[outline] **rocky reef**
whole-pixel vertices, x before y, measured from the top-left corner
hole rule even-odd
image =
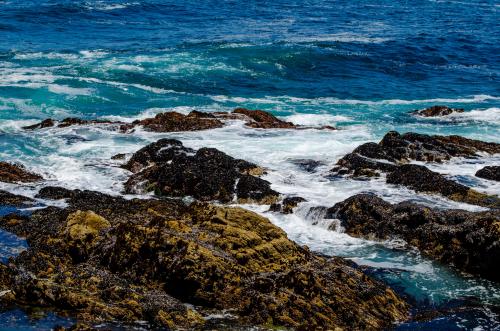
[[[496,181],[500,181],[500,166],[486,166],[476,172],[475,176],[482,178]]]
[[[418,110],[416,110],[412,111],[411,114],[420,116],[425,117],[440,117],[449,115],[453,113],[463,113],[465,109],[459,108],[451,108],[447,106],[438,105],[427,108]]]
[[[16,195],[6,191],[0,190],[0,206],[11,206],[15,207],[24,208],[32,205],[36,202],[32,199],[27,197]]]
[[[404,239],[408,245],[418,248],[423,254],[444,263],[450,264],[461,270],[493,280],[500,281],[497,265],[500,260],[500,211],[471,212],[462,210],[438,210],[412,203],[404,202],[397,204],[391,204],[374,195],[366,194],[359,194],[337,204],[328,210],[326,218],[338,218],[347,234],[358,237],[383,240],[392,239]]]
[[[43,177],[37,174],[33,173],[29,171],[23,166],[19,164],[13,164],[1,161],[0,162],[0,181],[10,183],[16,183],[20,182],[27,183],[35,182],[43,180]]]
[[[496,196],[490,196],[476,191],[464,185],[455,182],[438,173],[431,170],[421,165],[407,164],[411,161],[417,161],[441,163],[454,157],[479,158],[481,153],[487,153],[491,154],[500,153],[500,144],[479,141],[457,136],[435,136],[413,133],[406,133],[402,135],[392,130],[378,143],[367,143],[360,146],[339,160],[331,172],[333,176],[340,176],[347,175],[355,178],[366,177],[378,177],[382,173],[387,173],[387,183],[402,185],[419,192],[434,193],[440,194],[455,201],[464,202],[487,207],[500,208],[500,199]]]
[[[57,126],[57,127],[62,128],[78,125],[109,124],[119,124],[119,122],[115,122],[103,120],[86,120],[78,118],[72,118],[66,118],[60,121],[59,122],[49,118],[38,123],[28,126],[23,127],[23,129],[28,130],[32,130],[45,128]]]
[[[89,326],[108,321],[134,322],[141,319],[154,327],[172,329],[218,329],[221,325],[246,326],[260,326],[273,329],[283,327],[299,329],[383,329],[408,317],[408,305],[390,289],[361,272],[356,265],[340,258],[329,258],[316,255],[289,240],[284,232],[259,215],[240,208],[219,207],[197,202],[187,205],[177,200],[129,200],[88,191],[74,191],[50,187],[38,193],[43,198],[66,198],[68,208],[49,207],[35,211],[30,217],[13,214],[0,218],[0,227],[27,239],[29,248],[5,264],[0,264],[0,304],[4,307],[43,307],[64,312]]]
[[[156,195],[179,197],[190,196],[202,201],[217,200],[224,203],[235,201],[242,203],[248,203],[253,202],[265,204],[271,204],[278,199],[279,193],[270,188],[270,183],[258,177],[263,174],[263,169],[254,164],[244,160],[236,159],[214,148],[202,148],[197,151],[184,147],[180,141],[169,139],[162,139],[145,147],[134,154],[124,167],[134,173],[125,184],[125,192],[130,193],[141,193],[154,191]]]

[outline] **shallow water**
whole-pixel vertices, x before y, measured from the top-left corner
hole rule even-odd
[[[233,156],[252,161],[268,168],[267,178],[277,191],[308,199],[292,216],[277,215],[255,206],[247,206],[265,215],[286,231],[293,240],[326,254],[344,256],[364,265],[391,269],[376,273],[423,305],[439,305],[468,296],[478,297],[481,302],[500,305],[500,286],[462,274],[423,258],[419,254],[398,249],[396,243],[377,243],[353,238],[343,233],[326,230],[329,222],[309,213],[309,207],[330,206],[358,192],[373,192],[392,202],[412,200],[442,208],[482,209],[385,184],[383,179],[370,181],[332,180],[325,176],[338,159],[362,143],[379,140],[389,130],[439,134],[456,134],[500,143],[500,90],[499,5],[493,1],[445,1],[383,2],[371,0],[356,1],[262,1],[258,3],[235,1],[106,1],[24,0],[20,1],[0,1],[0,159],[21,162],[47,179],[44,184],[23,186],[0,184],[1,188],[33,197],[42,185],[57,185],[120,194],[127,173],[109,158],[118,153],[130,153],[162,137],[178,138],[189,147],[215,147]],[[194,109],[205,111],[229,110],[239,106],[268,110],[281,117],[299,124],[338,126],[338,131],[264,131],[245,128],[238,121],[224,128],[203,132],[166,134],[154,134],[139,130],[129,135],[115,133],[104,126],[55,128],[26,132],[21,127],[49,117],[60,119],[70,116],[130,121],[166,111],[188,112]],[[485,165],[499,164],[499,155],[475,160],[456,159],[431,168],[480,191],[494,194],[500,191],[499,184],[474,177],[474,173]],[[399,328],[474,328],[491,329],[500,326],[494,312],[484,316],[448,316],[432,324],[404,325]],[[423,119],[410,116],[407,112],[437,104],[463,108],[466,112],[439,119]],[[2,260],[19,247],[16,238],[0,234]],[[297,158],[321,161],[322,165],[310,174],[296,165]],[[28,323],[22,318],[11,324],[22,326]]]

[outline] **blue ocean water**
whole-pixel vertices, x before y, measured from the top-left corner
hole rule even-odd
[[[495,1],[416,0],[412,1],[355,1],[301,0],[219,1],[33,0],[0,0],[0,159],[20,162],[45,176],[47,184],[93,189],[119,195],[126,176],[109,158],[116,153],[132,152],[161,136],[172,136],[193,147],[211,146],[270,168],[267,178],[278,191],[307,197],[310,206],[331,205],[361,191],[372,191],[391,201],[411,199],[445,208],[475,208],[385,185],[381,182],[328,181],[319,173],[305,174],[291,164],[291,159],[308,158],[325,162],[324,172],[339,158],[361,143],[378,140],[389,130],[444,134],[460,134],[468,137],[500,142],[500,5]],[[396,250],[387,244],[376,244],[326,230],[304,213],[284,218],[260,211],[286,230],[291,238],[325,254],[342,255],[363,264],[397,270],[380,276],[427,305],[436,305],[473,295],[488,304],[500,304],[500,288],[495,284],[462,275],[412,253]],[[140,131],[126,136],[97,127],[77,127],[26,132],[21,127],[49,117],[59,119],[67,117],[100,118],[128,121],[166,111],[227,111],[239,106],[263,109],[297,123],[334,125],[342,129],[334,132],[307,130],[300,132],[261,132],[236,126],[206,132],[159,135]],[[485,164],[499,164],[499,156],[476,161],[458,160],[432,168],[481,191],[498,194],[500,186],[472,175]],[[455,329],[500,327],[497,316],[488,310],[484,317],[456,316],[437,321],[433,327]],[[466,112],[441,119],[421,119],[408,115],[409,111],[438,104],[464,108]],[[1,185],[1,188],[34,196],[40,186]],[[17,241],[3,234],[0,239],[8,247]],[[40,325],[47,328],[53,319],[47,318]],[[31,327],[22,317],[17,325]]]

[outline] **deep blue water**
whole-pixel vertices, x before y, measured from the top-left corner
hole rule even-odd
[[[359,1],[296,0],[226,1],[138,1],[0,0],[0,159],[20,162],[45,176],[49,184],[119,193],[126,176],[110,163],[110,156],[120,152],[131,152],[160,137],[140,132],[126,136],[98,128],[49,129],[36,132],[25,132],[20,127],[48,117],[59,119],[71,116],[129,121],[164,111],[186,112],[195,109],[209,111],[230,110],[235,107],[261,108],[302,124],[331,124],[343,129],[336,132],[261,132],[237,127],[212,132],[170,135],[193,147],[211,146],[270,168],[268,179],[281,192],[299,193],[313,204],[330,205],[360,191],[371,190],[395,201],[410,198],[445,207],[458,207],[443,200],[374,183],[325,182],[321,176],[306,175],[289,165],[290,158],[312,158],[331,164],[362,142],[379,140],[385,132],[393,129],[426,133],[453,134],[500,142],[500,4],[496,1],[442,1],[438,0],[390,1],[363,0]],[[291,238],[324,253],[344,256],[370,265],[403,268],[403,272],[381,273],[381,277],[421,303],[433,305],[470,295],[490,304],[500,304],[500,289],[497,285],[464,276],[406,252],[396,252],[390,248],[356,241],[344,234],[330,235],[299,215],[297,219],[273,220],[287,231]],[[500,325],[496,316],[473,311],[426,323],[402,325],[400,329],[468,329],[476,327],[491,329]],[[500,186],[474,177],[473,173],[485,164],[499,164],[496,158],[437,166],[438,171],[454,174],[457,180],[489,193],[498,193]],[[464,114],[441,119],[419,119],[408,115],[409,111],[437,104],[465,108]],[[0,315],[0,322],[9,320],[9,328],[46,328],[56,323],[53,315],[33,322],[17,311]],[[23,241],[6,233],[0,233],[0,260],[5,261]],[[38,187],[0,186],[0,189],[36,193]],[[0,206],[0,214],[13,211]]]

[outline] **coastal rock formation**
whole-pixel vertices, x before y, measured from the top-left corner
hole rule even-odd
[[[295,124],[281,120],[269,113],[261,110],[251,110],[244,108],[237,108],[232,112],[235,114],[240,114],[244,115],[250,119],[250,120],[246,122],[246,125],[253,128],[270,129],[270,128],[289,129],[294,129],[298,127]]]
[[[130,130],[137,126],[142,126],[146,131],[161,132],[171,132],[194,131],[213,129],[222,127],[223,123],[212,115],[208,113],[203,113],[196,111],[194,111],[186,115],[176,112],[168,112],[157,114],[154,118],[150,118],[135,121],[129,124],[124,124],[119,128],[123,133]]]
[[[218,324],[230,323],[236,326],[262,326],[267,328],[324,329],[348,328],[363,329],[382,329],[390,327],[394,322],[408,318],[408,305],[389,288],[365,275],[354,264],[343,259],[318,256],[289,240],[283,231],[261,216],[240,208],[219,207],[203,203],[183,204],[178,200],[128,200],[88,191],[72,191],[50,188],[39,194],[67,198],[68,208],[50,207],[35,211],[31,217],[12,215],[0,218],[0,227],[27,239],[29,248],[5,265],[0,263],[0,302],[2,306],[40,307],[62,311],[91,326],[106,321],[132,322],[138,320],[147,321],[152,327],[176,329],[199,329],[209,324],[216,329]]]
[[[276,212],[280,212],[284,214],[291,214],[293,213],[293,209],[298,206],[299,203],[307,201],[307,200],[301,197],[286,197],[279,203],[275,203],[270,206],[270,211]]]
[[[442,195],[452,200],[492,208],[500,208],[500,199],[496,196],[490,196],[476,191],[464,185],[455,182],[446,178],[441,174],[434,172],[423,166],[411,164],[406,164],[398,167],[392,172],[387,175],[387,183],[392,184],[396,184],[405,186],[418,192],[437,193]]]
[[[364,194],[359,194],[337,204],[328,210],[326,218],[338,218],[347,234],[358,237],[383,240],[397,238],[404,239],[408,245],[416,247],[424,254],[444,263],[451,264],[459,269],[500,282],[500,276],[497,267],[500,256],[500,211],[472,212],[461,210],[436,210],[423,206],[406,202],[391,204],[374,195]]]
[[[446,106],[442,106],[436,105],[438,106],[434,106],[424,109],[416,110],[411,112],[412,114],[425,117],[440,117],[452,114],[453,113],[463,113],[465,109],[459,108],[451,108]]]
[[[35,182],[43,180],[41,176],[31,172],[25,169],[24,166],[17,164],[13,164],[5,162],[0,161],[0,181],[5,182],[12,183],[16,183],[20,182],[27,183]]]
[[[24,196],[16,195],[6,191],[0,190],[0,206],[12,206],[22,208],[29,206],[34,204],[34,200]]]
[[[500,166],[486,166],[476,172],[475,176],[482,178],[496,181],[500,181]]]
[[[468,187],[455,182],[438,173],[434,172],[423,166],[406,164],[411,161],[435,162],[439,163],[454,157],[476,158],[480,157],[480,153],[500,154],[500,144],[479,141],[457,136],[432,136],[414,133],[406,133],[402,135],[394,131],[387,133],[379,143],[366,143],[356,148],[353,152],[346,155],[338,161],[336,166],[331,171],[332,176],[340,176],[347,175],[355,178],[366,177],[378,177],[382,173],[387,173],[387,183],[392,184],[404,185],[419,192],[437,193],[455,201],[464,202],[487,207],[500,208],[500,199],[495,196],[490,196],[478,192]]]
[[[104,124],[119,124],[119,122],[115,122],[102,120],[86,120],[78,118],[66,118],[58,122],[54,120],[49,118],[39,123],[32,125],[23,127],[23,129],[28,130],[32,130],[39,129],[56,126],[57,122],[57,127],[62,128],[78,125]]]
[[[236,200],[242,203],[255,203],[271,204],[277,200],[279,193],[270,188],[270,183],[256,176],[263,175],[263,169],[252,163],[239,159],[235,159],[216,149],[210,148],[202,148],[197,151],[184,147],[180,141],[169,139],[162,139],[143,148],[133,155],[129,161],[124,167],[134,173],[124,186],[127,193],[141,193],[153,191],[158,195],[178,197],[191,196],[202,201],[217,200],[225,203]]]

